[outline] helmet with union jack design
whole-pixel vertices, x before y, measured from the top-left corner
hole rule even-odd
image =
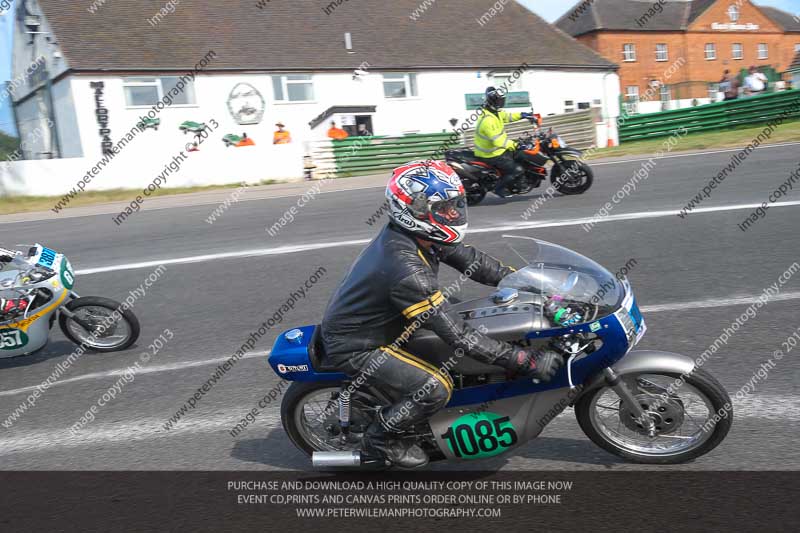
[[[445,161],[413,161],[394,170],[386,190],[386,195],[390,209],[390,218],[398,226],[405,231],[426,240],[447,245],[454,245],[463,241],[467,228],[467,204],[464,187],[455,171]]]

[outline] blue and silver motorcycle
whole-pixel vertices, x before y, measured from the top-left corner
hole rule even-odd
[[[424,424],[417,425],[407,438],[415,438],[433,460],[471,460],[492,457],[511,451],[538,436],[551,421],[571,406],[583,432],[601,448],[635,463],[673,464],[686,462],[708,453],[723,441],[732,424],[731,402],[726,390],[691,358],[662,351],[634,349],[647,330],[628,279],[619,279],[595,262],[561,246],[525,237],[505,236],[528,266],[506,277],[493,295],[452,305],[470,325],[495,338],[521,346],[543,346],[562,354],[566,365],[549,383],[506,376],[506,370],[461,356],[432,333],[419,329],[403,348],[447,370],[456,386],[449,404]],[[283,427],[295,445],[312,458],[315,468],[350,468],[385,467],[382,460],[362,453],[361,437],[380,407],[393,403],[390,392],[376,389],[357,376],[353,378],[322,367],[323,351],[317,326],[304,326],[278,336],[268,361],[279,377],[293,382],[282,399],[281,414]],[[558,325],[546,308],[554,296],[583,318],[581,323],[566,327]]]

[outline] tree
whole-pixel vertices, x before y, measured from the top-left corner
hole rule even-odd
[[[19,149],[20,143],[18,138],[7,135],[0,132],[0,162],[4,162],[9,158]]]

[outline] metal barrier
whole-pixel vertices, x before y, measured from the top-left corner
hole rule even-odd
[[[412,160],[428,159],[441,152],[451,137],[451,132],[432,134],[413,134],[400,137],[359,137],[342,140],[333,140],[319,141],[312,144],[312,159],[316,167],[314,175],[318,178],[325,176],[342,177],[373,174],[384,170],[392,169]],[[459,146],[457,141],[453,147]]]
[[[619,134],[620,142],[660,137],[672,135],[677,129],[684,128],[690,132],[725,129],[743,125],[763,123],[800,116],[800,89],[742,98],[735,100],[704,105],[690,108],[624,117],[620,118]]]
[[[432,158],[444,159],[444,151],[464,147],[474,148],[474,130],[469,130],[462,136],[456,136],[453,131],[429,134],[412,134],[399,137],[356,137],[343,140],[325,140],[312,142],[309,148],[315,168],[314,173],[318,179],[326,176],[339,177],[366,175],[392,169],[413,160],[424,160]],[[543,124],[544,128],[552,127],[572,145],[580,149],[584,149],[594,146],[596,141],[596,124],[598,109],[592,109],[574,113],[544,117]],[[526,131],[531,131],[532,126],[527,120],[507,125],[509,136],[514,138]]]

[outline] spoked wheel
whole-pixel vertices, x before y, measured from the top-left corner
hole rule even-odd
[[[347,437],[343,436],[339,420],[339,396],[342,384],[329,382],[304,383],[294,382],[288,388],[281,405],[281,418],[284,429],[294,444],[302,451],[310,456],[316,451],[353,451],[361,449],[361,438],[371,421],[369,400],[359,392],[354,393],[351,399],[351,421],[350,432]]]
[[[695,369],[680,386],[674,385],[681,374],[641,374],[623,377],[647,416],[654,422],[655,435],[650,436],[646,420],[639,420],[610,387],[605,386],[588,393],[579,400],[575,407],[576,417],[584,433],[597,445],[614,454],[637,463],[652,464],[677,464],[692,460],[709,452],[722,442],[732,425],[732,409],[726,410],[725,405],[730,406],[730,398],[722,386],[709,374],[701,369]]]
[[[77,321],[61,313],[59,317],[59,324],[62,331],[72,342],[102,353],[120,351],[129,347],[138,339],[140,332],[140,325],[135,315],[130,310],[120,311],[121,304],[113,300],[99,297],[81,297],[70,302],[66,305],[66,309],[74,313],[89,329]],[[121,319],[115,317],[115,311],[119,312]]]
[[[581,194],[587,191],[591,186],[593,182],[593,171],[589,166],[579,161],[572,160],[557,164],[551,169],[551,182],[558,192],[565,195],[572,195]]]

